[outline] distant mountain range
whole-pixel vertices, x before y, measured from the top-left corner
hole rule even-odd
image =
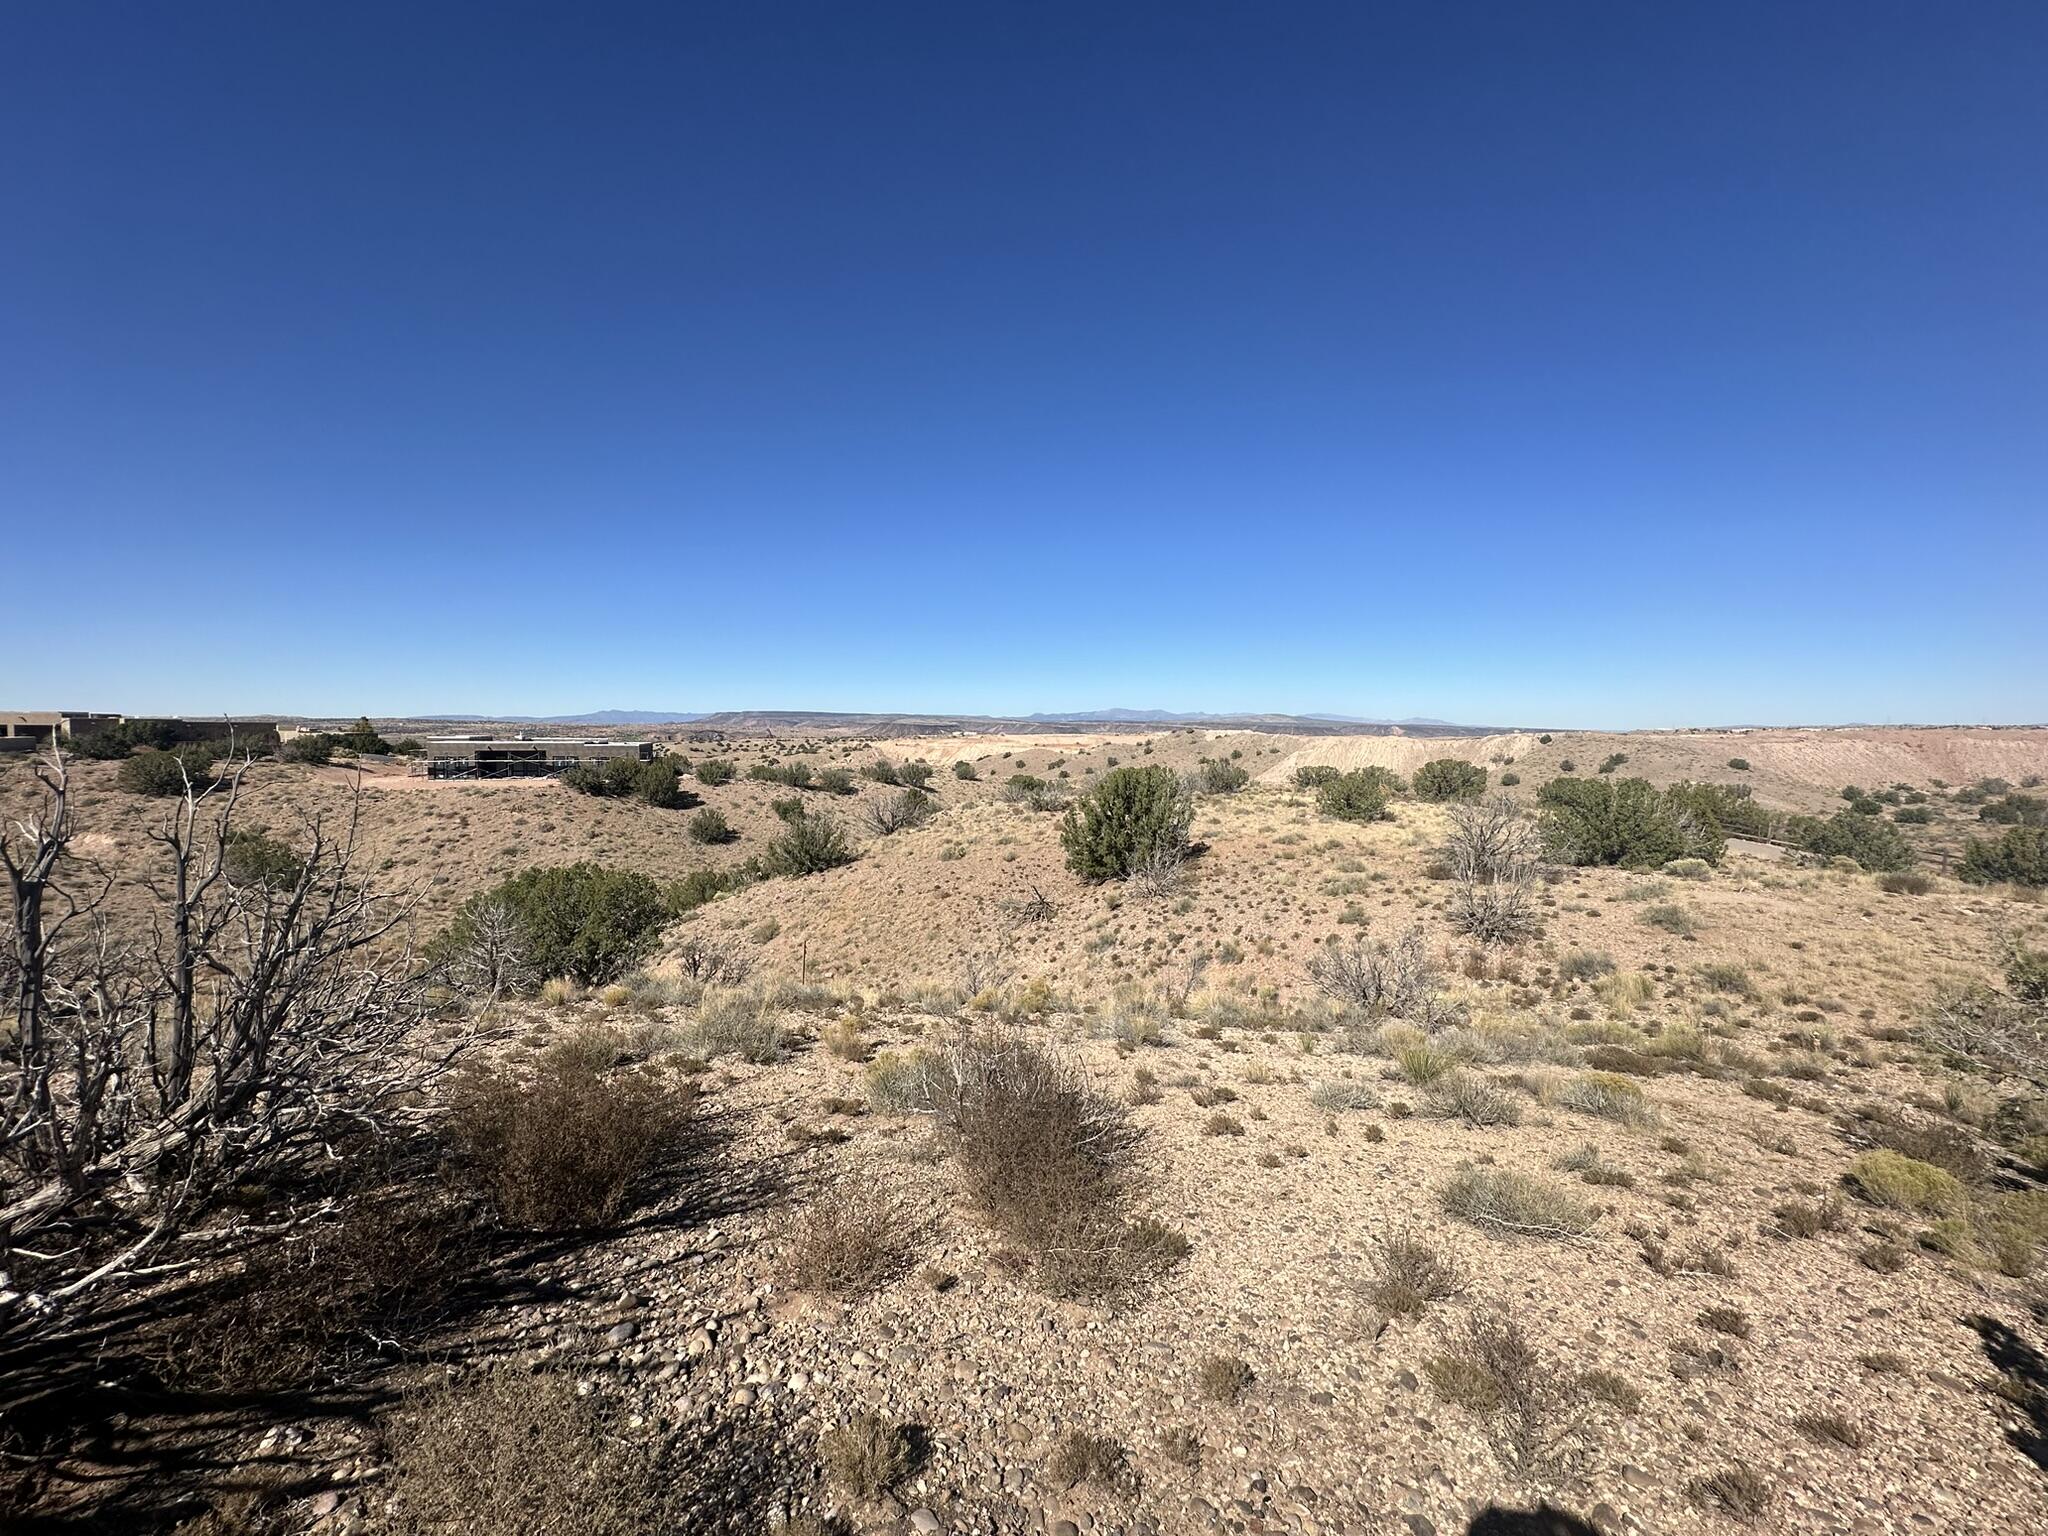
[[[597,727],[690,725],[740,733],[807,733],[845,735],[896,736],[954,732],[993,732],[1037,729],[1057,731],[1120,725],[1202,726],[1294,734],[1403,733],[1452,736],[1490,734],[1504,727],[1466,726],[1424,716],[1395,720],[1322,713],[1298,715],[1285,714],[1180,712],[1115,707],[1011,717],[971,715],[780,710],[738,710],[701,713],[612,709],[557,716],[439,714],[406,718],[422,723],[457,723],[568,727]]]

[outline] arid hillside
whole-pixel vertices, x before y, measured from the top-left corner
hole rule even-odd
[[[466,900],[525,870],[587,861],[652,880],[662,899],[616,953],[586,951],[567,909],[443,951],[414,1050],[462,1052],[368,1138],[342,1124],[274,1186],[228,1188],[115,1326],[93,1314],[76,1380],[31,1347],[4,1354],[41,1407],[9,1412],[16,1508],[69,1529],[179,1530],[188,1535],[671,1530],[816,1536],[1514,1533],[2018,1531],[2048,1524],[2048,1127],[2036,996],[2048,933],[2040,885],[1958,880],[1956,850],[2028,815],[2048,731],[1759,732],[1422,740],[1182,732],[722,744],[680,750],[686,803],[664,807],[544,781],[468,783],[261,762],[246,772],[237,815],[288,854],[357,813],[364,873],[415,898],[414,936],[440,935]],[[1745,785],[1763,806],[1881,824],[1905,867],[1881,870],[1756,837],[1620,868],[1537,844],[1536,789],[1555,776]],[[1131,765],[1194,776],[1186,838],[1159,867],[1085,880],[1070,865],[1062,809]],[[163,936],[160,828],[177,802],[122,790],[119,763],[75,765],[76,855],[115,874],[117,928]],[[1442,757],[1483,765],[1507,857],[1473,874],[1473,801],[1418,799],[1417,770]],[[1297,769],[1380,766],[1410,782],[1371,819],[1344,820]],[[845,838],[807,871],[788,866],[792,838],[830,825]],[[0,766],[9,815],[30,815],[34,782],[20,760]],[[581,977],[518,952],[546,941]],[[711,810],[731,837],[702,842],[691,826]]]

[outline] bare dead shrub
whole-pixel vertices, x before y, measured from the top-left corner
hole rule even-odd
[[[1524,1478],[1556,1481],[1580,1472],[1593,1454],[1597,1410],[1603,1406],[1626,1406],[1628,1395],[1616,1391],[1608,1373],[1576,1374],[1542,1355],[1517,1323],[1503,1315],[1473,1314],[1464,1330],[1423,1366],[1437,1395],[1470,1411],[1482,1421],[1493,1449],[1510,1471]]]
[[[394,1135],[416,1115],[417,1093],[445,1069],[465,1039],[459,1031],[430,1046],[425,1037],[427,973],[402,939],[408,906],[380,894],[356,870],[358,797],[340,818],[309,817],[295,832],[289,859],[265,859],[263,879],[238,878],[235,864],[248,845],[236,819],[246,759],[218,779],[189,780],[148,836],[162,856],[148,886],[148,924],[117,932],[104,904],[114,880],[96,865],[73,820],[67,767],[57,755],[36,766],[37,807],[0,830],[0,864],[8,878],[11,923],[0,966],[13,1017],[0,1084],[0,1246],[10,1251],[10,1285],[0,1289],[0,1323],[52,1324],[94,1289],[119,1289],[227,1192],[262,1181],[342,1138]]]
[[[1428,1028],[1452,1021],[1454,1015],[1438,995],[1442,974],[1427,949],[1421,931],[1415,928],[1391,944],[1361,937],[1348,946],[1328,944],[1309,961],[1308,978],[1320,991],[1344,1007],[1368,1019],[1398,1017]]]
[[[1459,885],[1446,908],[1454,927],[1486,944],[1513,945],[1529,939],[1541,926],[1535,894],[1540,838],[1510,796],[1500,795],[1483,800],[1453,804],[1450,811],[1452,828],[1442,855]]]
[[[734,945],[698,934],[686,936],[675,948],[675,958],[679,969],[685,978],[711,985],[737,986],[745,982],[752,970],[752,958],[746,951]]]
[[[543,1057],[529,1072],[502,1066],[476,1073],[457,1085],[449,1125],[464,1166],[504,1219],[519,1226],[550,1230],[600,1228],[622,1211],[632,1186],[682,1139],[692,1105],[692,1096],[641,1072],[604,1073],[573,1057]]]
[[[852,1179],[815,1198],[797,1215],[784,1256],[784,1272],[795,1288],[816,1294],[851,1297],[867,1294],[903,1274],[911,1264],[914,1225],[901,1205],[889,1192],[868,1179]]]
[[[955,1153],[969,1197],[992,1227],[1025,1251],[1046,1287],[1057,1294],[1101,1294],[1132,1282],[1174,1255],[1158,1229],[1127,1217],[1138,1133],[1122,1103],[1095,1088],[1078,1065],[1013,1035],[989,1032],[957,1040],[932,1067],[931,1090],[939,1126]]]

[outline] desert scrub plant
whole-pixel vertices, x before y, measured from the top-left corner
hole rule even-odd
[[[1593,1453],[1598,1411],[1604,1406],[1626,1408],[1638,1395],[1611,1372],[1575,1373],[1542,1355],[1518,1323],[1506,1316],[1474,1313],[1463,1330],[1424,1363],[1424,1372],[1439,1398],[1463,1408],[1481,1420],[1493,1450],[1510,1472],[1525,1479],[1560,1482],[1580,1472]]]
[[[919,1048],[906,1052],[883,1051],[868,1066],[862,1077],[863,1092],[871,1109],[880,1114],[903,1115],[928,1112],[933,1108],[935,1087],[934,1075],[939,1065],[935,1052]]]
[[[857,856],[848,844],[844,831],[834,817],[824,812],[811,813],[800,810],[785,820],[783,830],[766,845],[759,858],[763,872],[772,876],[799,877],[825,871],[852,863]]]
[[[1438,1193],[1445,1213],[1494,1232],[1545,1239],[1574,1240],[1586,1236],[1598,1222],[1598,1212],[1568,1189],[1537,1176],[1467,1164],[1460,1167]]]
[[[783,1274],[796,1289],[816,1295],[850,1298],[868,1294],[907,1272],[912,1260],[915,1225],[899,1202],[870,1178],[850,1178],[809,1201],[796,1216],[783,1257]]]
[[[1249,784],[1251,774],[1240,765],[1225,759],[1204,759],[1189,777],[1188,786],[1193,793],[1204,795],[1229,795],[1241,790]]]
[[[1193,817],[1192,800],[1170,769],[1160,766],[1118,768],[1104,775],[1089,792],[1068,807],[1059,830],[1068,868],[1087,881],[1128,878],[1162,853],[1179,854],[1185,850]]]
[[[1347,1079],[1337,1078],[1323,1080],[1312,1087],[1309,1096],[1312,1106],[1327,1113],[1356,1111],[1376,1108],[1379,1102],[1377,1094],[1369,1085]]]
[[[572,1054],[550,1053],[525,1072],[501,1064],[457,1081],[448,1124],[458,1163],[508,1223],[540,1230],[583,1230],[607,1226],[623,1208],[633,1186],[685,1143],[693,1096],[640,1073],[607,1073]]]
[[[215,782],[214,766],[223,753],[215,743],[197,743],[168,750],[146,749],[123,761],[116,773],[117,786],[128,793],[158,798],[185,795],[188,783],[199,790]]]
[[[1413,929],[1391,944],[1361,936],[1346,947],[1330,942],[1310,958],[1307,975],[1316,988],[1343,1008],[1370,1021],[1391,1016],[1426,1026],[1449,1022],[1455,1013],[1440,996],[1441,972],[1426,947],[1420,929]]]
[[[543,1532],[576,1532],[580,1536],[634,1536],[643,1531],[674,1528],[687,1517],[686,1483],[663,1460],[656,1437],[634,1429],[623,1409],[602,1392],[584,1392],[570,1373],[524,1371],[505,1366],[461,1383],[422,1393],[407,1400],[389,1427],[391,1470],[380,1491],[380,1504],[389,1499],[380,1527],[402,1536],[460,1529],[471,1536],[520,1536]]]
[[[706,845],[725,844],[737,840],[738,834],[721,811],[707,807],[695,812],[688,824],[688,834],[693,841]]]
[[[1435,802],[1475,799],[1485,791],[1488,777],[1487,770],[1479,765],[1454,758],[1441,758],[1426,763],[1415,772],[1411,782],[1412,792],[1417,799]]]
[[[1068,1430],[1054,1443],[1047,1470],[1054,1485],[1066,1489],[1086,1483],[1109,1491],[1128,1486],[1131,1476],[1126,1450],[1115,1438],[1092,1435],[1076,1428]]]
[[[1551,780],[1537,794],[1543,812],[1538,826],[1550,855],[1561,862],[1582,866],[1659,867],[1676,858],[1695,857],[1717,865],[1726,843],[1719,828],[1642,779],[1611,780],[1563,777]]]
[[[1966,1192],[1961,1182],[1945,1170],[1883,1147],[1857,1157],[1843,1177],[1851,1191],[1873,1205],[1924,1215],[1949,1215],[1961,1211],[1966,1203]]]
[[[830,1484],[858,1499],[873,1500],[909,1476],[915,1461],[911,1439],[901,1427],[872,1413],[862,1413],[828,1429],[819,1437],[819,1458]]]
[[[1296,768],[1292,780],[1294,788],[1306,790],[1316,790],[1340,777],[1340,769],[1327,765],[1304,765]]]
[[[957,780],[964,782],[973,782],[979,779],[979,772],[973,763],[964,759],[958,759],[953,762],[951,770]]]
[[[991,1227],[1019,1248],[1049,1292],[1060,1295],[1108,1294],[1136,1282],[1185,1253],[1185,1241],[1155,1224],[1128,1218],[1135,1153],[1140,1134],[1122,1104],[1096,1088],[1078,1066],[1016,1035],[981,1031],[956,1040],[933,1065],[933,1098],[941,1132],[954,1153],[967,1196]]]
[[[1461,1266],[1422,1239],[1402,1230],[1377,1236],[1367,1254],[1369,1274],[1360,1290],[1367,1301],[1388,1318],[1414,1316],[1434,1302],[1449,1300],[1463,1293],[1468,1282]]]
[[[633,966],[649,949],[670,916],[659,887],[645,875],[585,862],[563,867],[529,869],[467,900],[429,950],[429,958],[445,966],[474,951],[482,938],[480,927],[500,913],[509,914],[524,968],[534,975],[568,977],[585,987],[601,985]]]
[[[1253,1382],[1253,1374],[1245,1361],[1235,1355],[1215,1354],[1204,1358],[1197,1370],[1197,1383],[1201,1396],[1209,1402],[1224,1405],[1234,1405]]]
[[[1388,770],[1375,768],[1344,773],[1317,782],[1317,802],[1320,813],[1337,820],[1361,823],[1390,819],[1388,804],[1393,795],[1394,776]]]
[[[1640,1086],[1628,1077],[1610,1072],[1593,1071],[1574,1078],[1557,1091],[1556,1101],[1565,1107],[1630,1126],[1647,1125],[1655,1116]]]
[[[714,787],[730,783],[736,776],[736,766],[731,760],[715,758],[703,758],[696,763],[693,770],[694,776],[703,785]]]
[[[1849,858],[1864,870],[1875,872],[1898,871],[1910,868],[1916,859],[1910,847],[1895,827],[1876,817],[1861,815],[1846,809],[1825,820],[1804,816],[1789,817],[1785,828],[1788,839],[1804,851],[1824,859]]]
[[[921,826],[930,821],[937,812],[937,802],[931,795],[919,788],[907,788],[893,796],[884,796],[868,802],[866,812],[870,828],[879,836],[888,836],[900,831]]]
[[[1972,838],[1967,842],[1957,873],[1962,880],[1975,884],[2004,882],[2023,887],[2048,886],[2048,826],[2011,826],[1994,842]]]
[[[1522,1119],[1520,1106],[1515,1097],[1483,1074],[1460,1068],[1442,1076],[1429,1086],[1425,1099],[1429,1113],[1440,1118],[1455,1118],[1480,1128],[1504,1125],[1518,1125]]]

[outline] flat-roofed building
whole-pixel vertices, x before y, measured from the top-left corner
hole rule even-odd
[[[426,771],[430,777],[470,778],[551,776],[576,766],[618,760],[651,761],[654,755],[652,742],[536,737],[488,737],[464,736],[429,738],[425,743]]]

